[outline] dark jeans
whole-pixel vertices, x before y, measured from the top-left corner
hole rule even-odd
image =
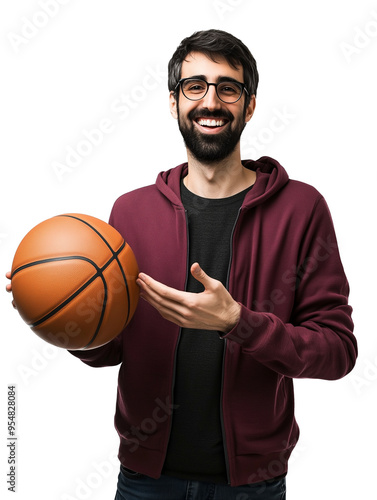
[[[119,474],[117,490],[115,500],[286,500],[286,485],[285,478],[269,482],[233,487],[223,484],[216,484],[180,479],[168,476],[162,476],[158,479],[153,479],[141,474],[127,472],[122,469]]]

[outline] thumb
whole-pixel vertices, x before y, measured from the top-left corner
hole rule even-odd
[[[208,288],[212,280],[203,270],[198,263],[194,263],[191,267],[191,273],[195,279],[201,283],[206,288]]]

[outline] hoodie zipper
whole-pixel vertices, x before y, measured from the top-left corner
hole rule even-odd
[[[221,392],[220,401],[220,416],[222,432],[223,440],[223,445],[225,460],[227,476],[227,480],[229,485],[231,484],[230,477],[230,470],[228,453],[225,428],[223,410],[223,401],[224,383],[225,361],[227,346],[227,339],[224,339],[224,344],[222,366]],[[237,224],[240,217],[241,212],[242,208],[239,208],[237,216],[232,229],[230,241],[230,254],[227,273],[226,288],[229,292],[229,286],[231,265],[233,256],[233,241],[235,229]]]
[[[172,408],[174,408],[174,399],[175,385],[176,373],[177,357],[178,349],[181,337],[182,327],[180,327],[178,337],[175,348],[174,357],[173,373],[172,378],[171,394]],[[184,290],[186,290],[188,280],[189,270],[189,234],[187,210],[184,210],[185,214],[186,233],[187,237],[186,260],[186,273],[184,286]],[[168,436],[165,454],[164,461],[165,463],[169,443],[172,429],[172,423],[174,415],[173,413],[170,420]]]

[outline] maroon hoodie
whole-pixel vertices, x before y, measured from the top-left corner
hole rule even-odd
[[[224,337],[224,350],[221,410],[224,444],[229,484],[233,486],[261,481],[284,474],[287,470],[287,461],[299,437],[299,430],[294,415],[293,378],[340,379],[353,368],[358,354],[348,298],[349,288],[339,255],[332,220],[324,198],[311,186],[290,179],[281,165],[271,158],[264,157],[256,161],[243,161],[244,166],[257,171],[256,183],[246,196],[233,230],[231,259],[228,278],[228,288],[233,298],[242,305],[240,322]],[[176,353],[180,335],[180,328],[164,319],[145,301],[141,300],[134,316],[124,332],[107,345],[93,350],[71,352],[89,365],[98,367],[120,364],[115,425],[120,437],[119,459],[125,467],[155,478],[160,476],[167,449],[174,406],[173,400]],[[109,221],[124,237],[135,253],[140,270],[171,287],[184,290],[188,269],[187,255],[188,249],[186,215],[180,197],[180,179],[187,174],[187,163],[159,174],[155,185],[145,187],[121,196],[115,203]]]

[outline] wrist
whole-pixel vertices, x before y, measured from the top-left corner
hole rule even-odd
[[[235,300],[231,308],[229,308],[226,320],[224,331],[225,334],[229,333],[238,323],[240,319],[241,311],[241,305],[237,302]]]

